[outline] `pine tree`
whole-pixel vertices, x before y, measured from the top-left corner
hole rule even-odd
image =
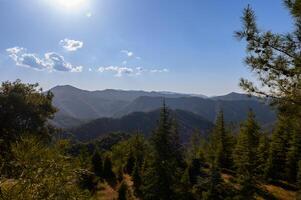
[[[298,163],[298,168],[297,183],[297,190],[298,188],[297,196],[297,200],[301,200],[301,159]]]
[[[301,118],[301,94],[300,90],[301,86],[301,72],[300,68],[301,60],[301,45],[301,0],[283,0],[292,17],[294,30],[290,33],[283,34],[273,33],[270,31],[263,31],[257,26],[255,13],[249,5],[245,10],[242,18],[243,26],[241,31],[236,32],[236,37],[241,40],[245,39],[247,43],[247,48],[248,55],[245,60],[246,64],[250,66],[251,70],[258,76],[258,79],[263,87],[259,88],[248,80],[242,79],[240,84],[242,88],[251,94],[259,95],[263,97],[269,97],[274,100],[273,102],[279,105],[296,105],[295,113],[290,113],[293,115],[297,114]]]
[[[237,171],[238,180],[241,186],[241,195],[247,198],[252,198],[254,191],[255,186],[256,188],[256,179],[255,174],[258,161],[257,156],[257,151],[259,140],[259,132],[260,128],[255,119],[255,115],[251,110],[248,115],[248,119],[242,124],[240,132],[238,136],[237,144],[235,148],[234,159]]]
[[[156,199],[169,200],[177,198],[176,192],[179,180],[180,180],[179,167],[179,155],[176,155],[175,152],[179,152],[179,145],[173,130],[172,122],[170,118],[168,110],[164,102],[162,109],[158,126],[151,139],[152,153],[149,160],[147,161],[146,168],[144,173],[143,182],[143,199],[148,200]]]
[[[92,157],[92,167],[94,172],[96,176],[101,177],[103,176],[103,162],[101,157],[98,151],[95,151],[95,152]]]
[[[189,176],[189,180],[192,185],[195,185],[197,182],[198,177],[201,175],[201,161],[198,159],[193,159],[191,162],[191,163],[188,168]]]
[[[134,167],[135,161],[135,160],[134,156],[132,152],[129,153],[131,154],[129,154],[125,168],[125,172],[129,174],[131,174]]]
[[[190,159],[198,158],[199,154],[198,156],[199,152],[201,143],[201,139],[200,132],[197,130],[195,130],[192,134],[189,140],[188,153],[188,157],[190,157]]]
[[[109,156],[106,156],[104,163],[103,171],[103,175],[104,179],[111,183],[114,183],[116,180],[116,176],[113,171],[112,168],[112,162]]]
[[[294,122],[291,126],[293,126],[292,130],[291,131],[291,137],[289,143],[289,148],[287,153],[286,166],[286,174],[287,180],[293,183],[295,183],[297,180],[298,168],[298,163],[300,159],[301,161],[301,125],[298,123]]]
[[[202,193],[202,199],[207,200],[220,200],[224,199],[223,193],[222,190],[222,181],[219,167],[214,165],[210,169],[210,177],[208,187],[208,191]]]
[[[118,200],[127,200],[128,198],[128,188],[127,184],[123,181],[120,186],[118,190]]]
[[[230,142],[230,138],[227,133],[225,126],[224,117],[224,116],[222,109],[218,115],[212,137],[212,149],[213,153],[214,161],[217,166],[221,168],[231,168],[232,164],[232,159]]]
[[[258,28],[254,11],[248,6],[244,11],[242,19],[243,23],[243,27],[241,31],[236,32],[237,39],[245,39],[247,43],[247,49],[248,55],[245,61],[250,67],[253,72],[258,76],[262,88],[247,80],[242,79],[240,84],[242,88],[250,94],[254,94],[269,99],[272,105],[276,105],[280,115],[277,130],[273,132],[270,154],[266,176],[272,179],[280,179],[287,180],[292,182],[296,182],[297,164],[300,153],[300,143],[299,141],[300,129],[294,126],[300,124],[301,118],[301,69],[300,71],[301,59],[301,4],[301,0],[283,0],[285,5],[292,17],[294,30],[290,33],[283,34],[275,33]]]
[[[259,144],[257,150],[257,155],[258,161],[257,166],[257,172],[256,172],[263,180],[265,177],[265,173],[267,169],[268,163],[269,151],[270,147],[269,149],[270,142],[268,136],[264,134],[260,137]]]
[[[275,180],[280,179],[284,180],[285,178],[285,171],[286,167],[287,155],[289,147],[289,143],[291,132],[289,121],[290,120],[286,117],[280,116],[279,117],[275,131],[273,133],[270,146],[270,150],[267,168],[266,173],[266,177],[269,179]]]
[[[132,173],[132,177],[134,189],[136,195],[139,196],[141,195],[141,191],[140,188],[142,183],[140,167],[138,162],[135,162],[135,163]]]

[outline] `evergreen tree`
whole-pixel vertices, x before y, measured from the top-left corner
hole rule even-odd
[[[198,159],[193,159],[191,162],[191,163],[188,168],[189,176],[189,182],[193,185],[195,185],[197,182],[198,178],[201,174],[201,161]]]
[[[263,180],[265,177],[265,173],[267,169],[268,165],[269,149],[270,149],[269,147],[270,143],[269,139],[267,135],[263,134],[260,138],[257,151],[257,155],[258,161],[257,166],[257,172],[256,172]]]
[[[141,191],[140,188],[142,183],[140,167],[139,168],[139,163],[136,162],[133,169],[132,176],[133,183],[134,189],[136,195],[139,196],[141,195]]]
[[[179,169],[179,159],[175,152],[179,152],[179,145],[175,135],[174,136],[172,124],[168,110],[164,102],[163,108],[161,110],[160,120],[159,121],[158,126],[151,139],[152,150],[152,154],[147,162],[146,168],[144,173],[143,186],[143,199],[148,200],[156,199],[161,200],[177,199],[176,192],[180,178]]]
[[[204,161],[204,156],[202,150],[203,145],[202,144],[201,135],[199,130],[195,130],[192,134],[189,140],[188,147],[187,145],[186,152],[186,156],[188,160],[196,159],[200,159],[200,160]]]
[[[299,161],[298,164],[298,169],[297,184],[297,190],[298,188],[297,195],[297,200],[301,200],[301,161]]]
[[[226,131],[223,112],[222,109],[218,115],[212,137],[212,149],[213,153],[214,161],[217,166],[221,168],[231,168],[232,164],[232,158],[231,151],[230,138],[227,133]]]
[[[127,160],[125,168],[125,172],[129,174],[131,174],[133,170],[135,164],[135,160],[134,156],[132,152],[130,152],[130,153]]]
[[[112,162],[109,156],[106,156],[104,163],[103,171],[103,175],[104,179],[111,183],[114,183],[116,179],[116,177],[112,169]]]
[[[222,181],[220,171],[221,170],[217,167],[219,166],[212,166],[210,169],[210,177],[208,187],[208,191],[202,193],[202,199],[207,200],[220,200],[224,199],[223,193],[222,190]]]
[[[291,138],[289,144],[289,148],[287,153],[286,172],[286,176],[289,182],[295,183],[297,181],[298,167],[298,163],[300,159],[301,161],[301,130],[300,126],[301,126],[299,123],[293,123],[295,126],[291,132]]]
[[[252,71],[258,75],[262,88],[258,87],[248,80],[242,79],[240,84],[242,88],[251,94],[258,95],[262,97],[267,97],[274,104],[276,104],[280,114],[277,130],[273,133],[271,145],[271,149],[268,166],[267,177],[274,179],[287,179],[292,182],[296,181],[297,165],[300,153],[300,140],[299,142],[300,129],[294,126],[300,124],[301,118],[301,72],[300,68],[301,60],[301,4],[301,0],[283,0],[293,19],[294,30],[291,33],[283,34],[272,33],[271,31],[263,31],[257,27],[256,18],[253,10],[248,6],[245,10],[242,18],[243,22],[243,29],[235,34],[240,39],[245,39],[247,42],[247,48],[248,56],[245,62],[251,67]]]
[[[274,180],[281,179],[285,179],[285,173],[287,157],[287,153],[289,148],[289,142],[290,138],[291,130],[288,117],[283,116],[279,116],[279,117],[275,131],[273,133],[270,146],[270,150],[267,168],[266,175],[267,178]]]
[[[241,40],[245,39],[247,43],[247,49],[248,55],[245,60],[246,64],[250,66],[252,71],[257,75],[260,82],[263,87],[261,89],[248,80],[242,79],[240,84],[242,88],[251,94],[259,95],[264,97],[268,97],[272,98],[274,103],[280,104],[292,105],[296,106],[295,113],[290,113],[293,115],[299,115],[300,120],[301,98],[301,94],[300,90],[301,86],[301,72],[300,68],[301,60],[301,45],[301,0],[283,0],[293,19],[294,30],[290,33],[284,34],[273,33],[270,31],[263,31],[257,26],[256,17],[250,6],[245,9],[242,18],[243,26],[241,31],[236,32],[236,37]]]
[[[120,186],[118,190],[118,200],[127,200],[128,198],[128,188],[127,184],[123,181]]]
[[[257,160],[257,151],[259,140],[259,132],[260,128],[255,119],[255,115],[251,110],[248,115],[248,119],[242,124],[240,132],[238,136],[238,140],[235,148],[234,159],[237,171],[238,180],[241,186],[241,195],[247,198],[252,198],[256,184],[255,174],[258,161]]]
[[[48,141],[55,132],[55,129],[49,125],[48,121],[53,117],[56,110],[52,104],[53,95],[51,92],[43,93],[41,89],[38,88],[39,84],[23,84],[19,79],[14,82],[3,82],[0,87],[0,153],[0,159],[3,163],[1,169],[0,174],[10,176],[13,170],[11,167],[11,145],[17,140],[19,140],[22,135],[27,134],[35,135],[41,139]]]
[[[101,157],[98,151],[95,151],[92,157],[92,167],[94,172],[96,176],[101,177],[103,177],[103,162]]]

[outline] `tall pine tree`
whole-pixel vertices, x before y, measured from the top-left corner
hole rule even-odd
[[[287,154],[289,147],[289,143],[291,131],[289,120],[290,119],[285,116],[279,116],[279,118],[275,129],[272,135],[270,147],[270,151],[269,156],[267,168],[266,175],[267,178],[273,180],[282,179],[282,180],[286,178],[285,176],[286,162],[287,158]]]
[[[101,177],[103,176],[103,162],[101,157],[98,151],[95,151],[95,152],[92,157],[92,167],[94,172],[96,176]]]
[[[213,152],[213,157],[215,165],[216,165],[220,168],[231,168],[232,164],[232,160],[230,138],[226,130],[223,111],[221,110],[218,115],[212,137],[211,138],[211,143],[212,147],[211,148]]]
[[[180,180],[179,152],[180,145],[176,135],[177,133],[172,125],[172,121],[170,117],[168,109],[164,102],[161,112],[160,119],[158,123],[158,127],[153,134],[151,140],[152,152],[150,157],[147,161],[145,172],[144,170],[142,193],[143,191],[143,199],[148,200],[158,199],[159,200],[172,200],[177,199],[176,191],[177,191],[178,184],[177,184]]]
[[[248,114],[248,119],[242,124],[240,132],[238,136],[237,143],[235,148],[234,159],[237,172],[238,180],[241,186],[241,196],[248,198],[252,198],[254,191],[255,186],[256,188],[256,169],[258,161],[257,154],[257,150],[259,142],[259,132],[260,128],[255,119],[254,113],[251,110]]]

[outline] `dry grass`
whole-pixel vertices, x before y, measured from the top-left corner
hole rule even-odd
[[[262,191],[268,193],[266,194],[274,198],[271,199],[284,200],[295,200],[296,198],[296,191],[288,189],[278,186],[270,184],[266,184],[261,186]],[[232,175],[227,174],[223,173],[222,175],[222,179],[227,183],[231,185],[236,189],[239,189],[239,185],[236,183],[232,182],[234,178]],[[263,196],[259,196],[255,198],[258,200],[264,200],[267,199],[263,197]]]
[[[106,183],[100,183],[98,186],[98,190],[95,195],[94,199],[99,200],[114,200],[118,199],[118,188],[120,187],[120,183],[115,186],[117,187],[112,188],[109,184],[105,182]],[[135,197],[133,187],[133,182],[130,176],[126,174],[123,177],[123,179],[127,185],[128,187],[128,198],[132,200],[139,200],[139,199]]]
[[[282,200],[295,200],[296,198],[296,193],[295,191],[287,190],[283,188],[273,185],[264,185],[263,187],[271,194],[277,199]]]
[[[97,200],[114,200],[118,198],[118,194],[109,184],[105,183],[100,183],[98,187],[99,187],[99,189],[96,193],[95,198]]]

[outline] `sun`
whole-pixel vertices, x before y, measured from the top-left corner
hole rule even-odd
[[[66,9],[78,9],[85,5],[85,3],[86,5],[88,0],[54,0],[55,4],[60,7]]]

